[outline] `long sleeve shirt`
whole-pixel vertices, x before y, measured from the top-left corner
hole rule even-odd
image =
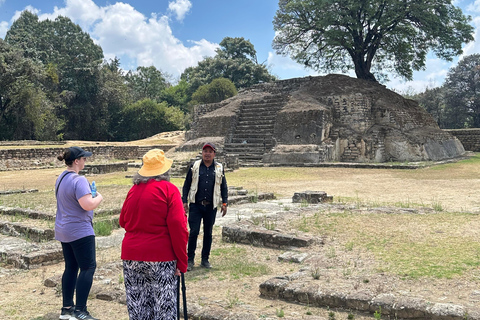
[[[208,167],[202,161],[199,168],[199,174],[198,189],[195,196],[195,203],[199,203],[203,200],[213,202],[214,187],[215,181],[215,161]],[[191,164],[187,173],[184,183],[182,191],[182,199],[183,203],[188,203],[188,193],[189,193],[192,181],[192,168],[193,164]],[[222,203],[228,203],[228,189],[226,179],[224,174],[222,180],[220,187],[221,193]]]
[[[187,272],[187,254],[186,250],[188,239],[187,219],[185,215],[180,193],[177,187],[168,181],[161,181],[151,180],[146,183],[141,183],[132,187],[128,193],[120,214],[119,223],[126,231],[122,246],[121,258],[125,260],[146,261],[170,261],[177,260],[177,268],[182,272]]]

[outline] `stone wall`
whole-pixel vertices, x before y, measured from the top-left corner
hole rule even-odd
[[[57,156],[63,153],[66,148],[32,148],[0,149],[0,170],[13,170],[64,166],[64,162],[58,161]],[[89,162],[115,159],[124,160],[141,158],[149,149],[160,148],[166,152],[176,145],[159,145],[157,146],[82,146],[85,150],[93,153],[93,157],[89,158]]]
[[[457,138],[463,145],[465,150],[467,151],[480,152],[480,128],[474,128],[470,129],[444,129],[444,131],[448,132]]]
[[[225,152],[239,154],[240,161],[252,163],[260,158],[263,163],[277,163],[288,162],[289,155],[281,151],[279,146],[318,145],[318,156],[308,151],[304,160],[316,163],[324,161],[356,162],[435,161],[453,158],[463,155],[465,151],[460,140],[439,128],[433,117],[420,107],[416,101],[407,99],[379,84],[341,75],[328,75],[324,77],[309,77],[258,84],[240,92],[235,96],[217,104],[199,106],[195,111],[194,121],[190,132],[186,134],[186,144],[201,137],[218,137],[220,149],[224,140]],[[271,125],[266,123],[264,109],[275,110],[275,115],[273,132],[266,132]],[[251,111],[252,101],[265,101],[258,106],[258,117],[243,116],[245,110]],[[272,148],[261,148],[259,133],[271,141]],[[241,134],[246,137],[243,142],[238,142],[236,138]]]

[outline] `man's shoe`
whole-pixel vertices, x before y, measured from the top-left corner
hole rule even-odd
[[[100,320],[96,318],[95,318],[89,314],[90,313],[86,310],[82,311],[76,310],[70,318],[70,320]]]
[[[67,308],[63,307],[62,307],[61,311],[61,315],[59,317],[60,320],[69,320],[73,315],[74,311],[74,307]]]
[[[212,268],[212,267],[208,260],[204,260],[201,262],[201,266],[208,269]]]
[[[188,261],[187,271],[189,271],[193,270],[194,264],[194,262],[192,261]]]

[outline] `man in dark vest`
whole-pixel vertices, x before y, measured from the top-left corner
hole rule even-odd
[[[203,245],[201,256],[201,266],[205,268],[211,268],[209,261],[209,257],[211,248],[213,227],[216,217],[217,209],[220,208],[223,217],[227,213],[228,193],[227,185],[222,164],[214,160],[216,153],[216,149],[214,143],[205,143],[202,149],[202,159],[194,162],[190,167],[187,173],[183,188],[182,198],[185,212],[189,212],[188,220],[190,231],[188,243],[188,271],[193,270],[194,264],[195,252],[202,219],[204,228]]]

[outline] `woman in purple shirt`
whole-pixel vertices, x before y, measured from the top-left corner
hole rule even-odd
[[[62,289],[63,305],[59,319],[66,320],[98,320],[89,314],[87,310],[87,299],[91,288],[96,267],[95,238],[92,221],[93,217],[93,211],[100,204],[103,199],[102,195],[97,192],[96,197],[92,197],[90,186],[87,180],[84,176],[79,175],[79,171],[84,168],[86,158],[93,154],[78,147],[70,147],[61,155],[56,158],[61,161],[65,161],[67,169],[58,176],[55,186],[57,202],[57,208],[55,224],[55,239],[61,242],[65,264],[65,268],[62,278]],[[76,304],[73,299],[76,290]]]

